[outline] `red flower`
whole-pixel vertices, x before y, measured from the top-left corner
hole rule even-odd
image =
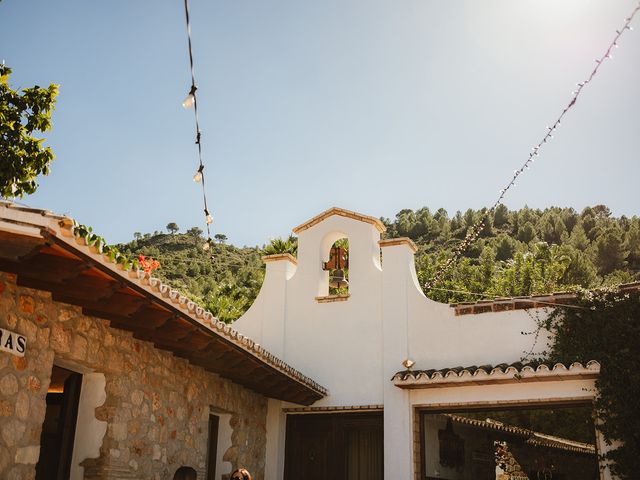
[[[151,258],[147,259],[144,255],[140,254],[138,258],[140,268],[146,273],[151,273],[151,272],[160,268],[160,262]]]

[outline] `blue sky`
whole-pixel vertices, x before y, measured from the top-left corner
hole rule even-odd
[[[214,233],[223,232],[237,245],[262,244],[332,205],[390,218],[402,208],[443,207],[451,212],[488,205],[567,102],[576,83],[584,78],[636,2],[629,0],[478,0],[458,1],[412,0],[325,0],[317,2],[294,0],[191,0],[193,37],[209,201],[215,218]],[[52,130],[46,138],[56,155],[51,174],[41,179],[39,192],[23,200],[30,205],[68,214],[115,242],[131,240],[133,232],[161,230],[171,220],[183,227],[204,226],[200,192],[191,179],[197,165],[192,111],[180,107],[190,83],[182,0],[113,0],[105,3],[73,0],[5,0],[0,3],[0,57],[13,69],[12,86],[61,84]],[[626,34],[614,56],[586,90],[556,136],[505,201],[509,207],[583,206],[605,202],[616,215],[639,215],[640,141],[640,20],[635,31]]]

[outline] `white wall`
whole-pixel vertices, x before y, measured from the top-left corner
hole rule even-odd
[[[95,416],[95,409],[103,404],[106,399],[106,380],[103,373],[85,373],[82,377],[82,383],[79,401],[76,428],[70,474],[70,480],[82,480],[84,476],[84,468],[79,464],[87,458],[98,458],[100,454],[100,448],[107,429],[107,422],[97,420]]]
[[[330,394],[313,406],[355,406],[384,404],[385,452],[385,479],[413,478],[413,406],[421,401],[430,402],[429,394],[398,389],[391,382],[392,374],[404,369],[402,362],[409,357],[416,362],[415,369],[425,369],[516,362],[532,347],[533,336],[524,336],[519,332],[535,330],[535,321],[524,311],[459,316],[447,305],[431,301],[423,295],[416,276],[413,251],[408,243],[383,247],[381,264],[380,233],[373,224],[335,214],[299,233],[297,265],[286,259],[268,262],[264,284],[253,306],[235,323],[234,327],[328,389]],[[334,241],[343,237],[349,238],[349,299],[341,302],[319,303],[315,297],[328,294],[328,272],[322,270],[322,262],[328,260],[329,250]],[[269,402],[267,478],[277,480],[282,479],[282,459],[284,455],[284,416],[279,402]],[[495,390],[494,401],[514,390],[514,385]],[[473,398],[476,392],[463,394],[466,388],[456,390],[454,397],[462,394]],[[547,339],[541,337],[538,349],[543,349]]]
[[[284,475],[284,456],[285,446],[286,416],[283,411],[287,403],[278,400],[268,399],[267,422],[266,428],[267,432],[265,475],[265,479],[282,479]]]
[[[219,417],[217,445],[216,460],[216,471],[215,480],[222,480],[224,476],[230,474],[232,466],[231,462],[224,460],[224,455],[228,449],[232,447],[232,436],[233,430],[230,423],[231,419],[231,414],[225,413],[220,413],[212,412]]]
[[[379,232],[370,224],[339,216],[333,216],[301,233],[298,240],[298,262],[297,267],[287,260],[268,263],[264,285],[255,303],[244,316],[234,323],[234,327],[328,389],[331,394],[316,405],[345,406],[379,404],[383,403],[381,289],[380,249],[377,243],[380,237]],[[315,297],[328,295],[328,272],[322,269],[322,262],[328,260],[330,247],[338,238],[349,238],[349,300],[340,302],[319,303]]]

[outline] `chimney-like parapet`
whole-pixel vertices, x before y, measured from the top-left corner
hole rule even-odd
[[[397,238],[383,239],[378,242],[381,248],[393,246],[404,246],[408,247],[410,251],[414,254],[417,252],[417,246],[410,238],[406,237],[401,237]]]
[[[295,274],[297,267],[297,261],[295,257],[287,253],[263,256],[262,260],[266,266],[265,278],[258,296],[247,312],[234,323],[234,328],[258,342],[276,356],[283,358],[284,350],[284,324],[286,304],[287,281]]]
[[[404,237],[395,238],[380,240],[379,245],[382,250],[382,261],[383,283],[387,283],[389,287],[400,285],[409,285],[412,283],[419,292],[422,292],[418,280],[415,268],[415,254],[418,249],[416,245],[410,238]]]
[[[293,276],[297,268],[297,259],[292,255],[288,253],[280,253],[278,254],[266,255],[261,258],[266,267],[265,278],[265,282],[270,277],[276,276],[276,277],[284,275],[285,280],[287,280]]]

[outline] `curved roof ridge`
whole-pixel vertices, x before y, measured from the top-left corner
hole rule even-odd
[[[381,233],[386,231],[386,226],[378,218],[362,214],[357,212],[336,207],[332,207],[315,216],[309,220],[292,229],[293,233],[297,234],[312,227],[330,217],[336,215],[371,224]]]

